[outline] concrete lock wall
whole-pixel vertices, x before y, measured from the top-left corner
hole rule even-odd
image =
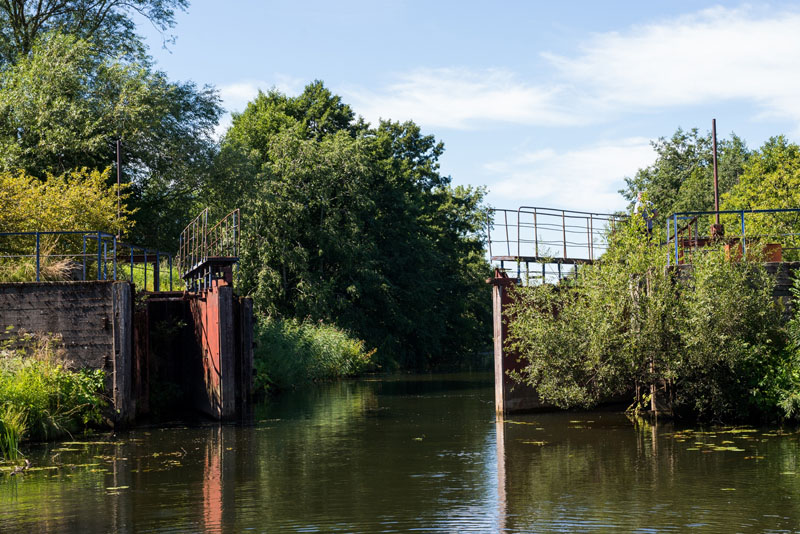
[[[252,395],[253,335],[252,300],[237,297],[230,286],[215,286],[200,295],[177,293],[142,293],[134,300],[134,287],[128,282],[92,281],[87,282],[53,282],[0,284],[0,340],[9,339],[18,332],[57,334],[62,337],[67,367],[72,368],[102,369],[106,374],[106,391],[113,404],[114,424],[124,424],[150,412],[151,377],[158,368],[171,380],[180,381],[186,392],[183,408],[199,411],[219,420],[245,413]],[[163,323],[182,325],[169,333],[166,349],[153,353],[154,338],[163,332]]]
[[[0,339],[8,340],[20,332],[52,334],[60,335],[66,352],[65,364],[69,368],[101,369],[107,374],[106,390],[114,405],[114,421],[121,423],[130,420],[132,413],[130,389],[132,340],[131,319],[133,307],[131,285],[126,282],[94,281],[75,282],[9,283],[0,285]]]
[[[500,416],[511,413],[530,411],[546,408],[541,402],[535,390],[529,386],[517,383],[509,376],[509,372],[518,371],[524,367],[517,354],[506,347],[508,325],[505,311],[512,301],[510,290],[516,283],[515,279],[509,278],[507,274],[499,269],[495,269],[494,277],[486,281],[492,285],[494,352],[495,400],[496,413]]]

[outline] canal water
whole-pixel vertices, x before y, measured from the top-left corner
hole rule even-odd
[[[26,451],[34,466],[23,476],[0,475],[0,532],[324,532],[800,532],[800,446],[795,432],[758,428],[676,429],[669,425],[634,424],[623,415],[611,412],[534,414],[495,421],[491,375],[437,375],[400,377],[333,384],[288,394],[257,408],[252,425],[210,425],[140,428],[119,434],[39,446]]]

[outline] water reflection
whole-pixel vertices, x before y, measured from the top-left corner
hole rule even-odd
[[[800,525],[800,472],[797,437],[759,429],[717,430],[705,433],[634,423],[615,413],[541,414],[495,421],[490,376],[431,376],[335,384],[287,396],[257,408],[252,424],[142,429],[87,441],[40,446],[29,452],[36,469],[23,477],[0,476],[0,532],[238,532],[242,531],[403,532],[414,530],[430,532],[673,531],[790,531]]]
[[[794,468],[798,452],[797,435],[779,436],[767,431],[744,432],[740,429],[721,429],[705,432],[677,431],[670,425],[634,424],[623,416],[611,413],[586,414],[543,414],[496,423],[498,455],[498,505],[501,509],[502,527],[513,532],[569,530],[683,531],[690,528],[719,532],[796,529],[800,519],[800,478]]]

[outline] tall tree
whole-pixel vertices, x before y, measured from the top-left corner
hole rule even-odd
[[[188,6],[188,0],[0,0],[0,66],[15,62],[31,53],[39,37],[52,32],[65,33],[93,43],[107,56],[142,57],[145,49],[140,38],[136,35],[133,15],[142,16],[163,33],[173,27],[175,10],[185,10]]]
[[[385,363],[393,360],[408,366],[424,365],[483,348],[488,338],[488,306],[483,300],[488,267],[482,253],[486,211],[482,203],[484,190],[450,186],[450,178],[439,174],[438,160],[445,147],[432,136],[423,135],[416,124],[384,122],[374,129],[355,117],[352,110],[318,81],[309,85],[301,95],[292,98],[275,91],[260,93],[241,114],[234,115],[232,127],[224,137],[219,162],[256,171],[222,187],[210,181],[209,197],[217,199],[220,211],[244,201],[250,221],[242,266],[242,285],[256,297],[256,308],[264,315],[328,320],[357,333],[378,349]]]
[[[662,137],[652,145],[657,155],[655,162],[648,167],[639,169],[634,177],[625,177],[626,187],[619,192],[630,202],[629,208],[633,208],[639,192],[644,192],[658,211],[657,221],[662,222],[673,213],[689,211],[708,211],[714,209],[713,183],[713,154],[711,134],[701,135],[696,128],[686,131],[679,128],[669,139]],[[729,191],[738,181],[750,153],[745,144],[736,134],[731,134],[731,138],[718,140],[719,194]]]
[[[148,61],[120,62],[105,57],[92,42],[70,35],[55,33],[42,36],[27,55],[5,69],[0,78],[0,168],[7,171],[20,169],[44,179],[48,172],[56,175],[80,167],[103,169],[115,162],[116,140],[122,140],[123,179],[133,184],[131,202],[139,211],[133,236],[137,241],[154,246],[172,247],[181,226],[189,212],[195,209],[192,203],[207,176],[216,150],[212,134],[221,112],[216,92],[208,87],[199,88],[192,82],[182,83],[170,82],[163,73],[154,70]]]
[[[782,135],[770,139],[749,158],[739,181],[723,198],[723,208],[729,210],[752,210],[797,209],[800,205],[800,146],[790,142]],[[800,258],[800,215],[795,211],[745,215],[746,231],[747,235],[758,236],[765,241],[782,243],[784,250],[784,259],[796,260]]]

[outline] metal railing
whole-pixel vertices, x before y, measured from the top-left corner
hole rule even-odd
[[[757,241],[763,246],[770,259],[777,261],[800,260],[800,209],[756,209],[752,210],[740,210],[676,212],[666,220],[666,244],[670,247],[669,260],[677,265],[686,261],[693,253],[698,251],[713,241],[737,248],[742,255],[746,255],[749,243]],[[723,236],[712,236],[710,232],[705,234],[705,228],[710,229],[718,213],[725,232]]]
[[[186,282],[188,288],[200,286],[197,279],[211,276],[211,271],[207,269],[209,261],[218,260],[225,260],[232,264],[238,260],[241,222],[239,209],[234,210],[221,219],[218,223],[212,226],[209,225],[209,209],[207,208],[191,221],[181,233],[179,241],[178,264],[181,276]]]
[[[607,248],[607,236],[610,229],[628,216],[528,206],[523,206],[515,210],[494,209],[487,232],[489,254],[493,262],[500,262],[502,267],[505,261],[517,262],[518,274],[522,273],[521,265],[526,264],[526,273],[530,263],[539,264],[542,272],[541,279],[547,279],[547,265],[556,265],[558,270],[557,277],[562,278],[562,264],[579,264],[592,263],[604,253]]]
[[[45,278],[49,280],[128,280],[135,282],[141,280],[143,289],[148,290],[148,273],[153,291],[161,291],[161,264],[166,259],[166,267],[169,272],[169,291],[173,288],[172,264],[173,258],[171,254],[122,242],[117,236],[100,231],[42,231],[38,232],[0,232],[0,280],[10,280],[27,281],[26,267],[30,267],[31,275],[38,282]]]

